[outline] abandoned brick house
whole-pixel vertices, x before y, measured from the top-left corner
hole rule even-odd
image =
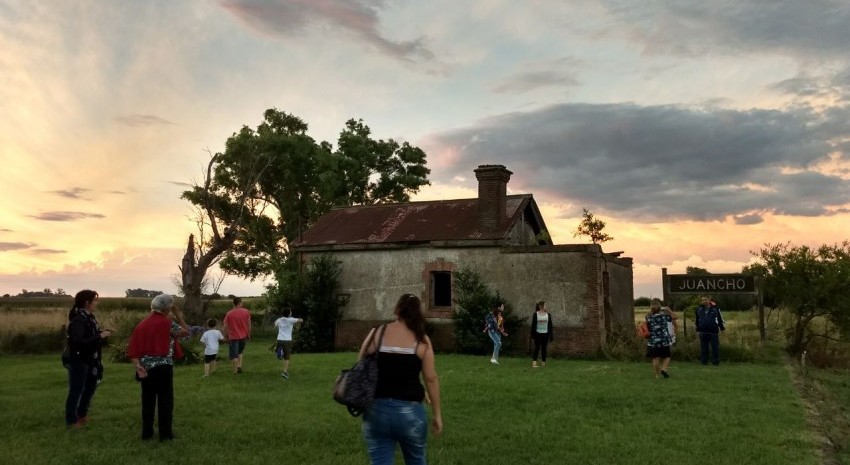
[[[394,303],[403,293],[412,293],[421,297],[426,315],[435,328],[432,337],[437,350],[451,350],[454,344],[453,325],[452,273],[463,266],[476,271],[493,290],[498,290],[520,316],[527,316],[528,324],[536,301],[545,300],[555,323],[555,340],[549,351],[558,354],[594,354],[599,350],[612,330],[621,327],[633,328],[633,300],[632,259],[619,257],[619,253],[607,254],[596,244],[553,245],[547,234],[543,219],[532,194],[507,195],[507,185],[512,173],[501,165],[482,165],[475,170],[479,198],[337,208],[323,216],[292,245],[303,264],[314,254],[330,254],[341,263],[340,296],[342,318],[337,327],[336,347],[345,349],[358,347],[369,328],[391,319]]]

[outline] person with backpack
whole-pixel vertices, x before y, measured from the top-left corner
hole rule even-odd
[[[695,316],[696,330],[699,336],[700,344],[700,360],[703,365],[707,365],[709,346],[711,347],[711,359],[713,365],[718,366],[720,361],[719,356],[719,331],[725,331],[725,324],[718,306],[707,296],[700,296],[701,305],[696,309]]]
[[[62,361],[68,372],[69,388],[65,407],[66,427],[71,428],[81,428],[89,422],[88,411],[96,389],[103,376],[102,349],[106,338],[112,334],[110,330],[101,330],[95,315],[98,303],[98,293],[92,290],[81,290],[75,296],[73,306],[69,313],[69,323],[67,329],[67,347],[62,356]]]
[[[503,319],[504,304],[500,304],[485,316],[485,326],[484,330],[489,336],[493,342],[493,352],[490,361],[493,365],[498,365],[499,352],[502,345],[501,338],[509,336],[504,329],[504,317]]]
[[[669,378],[668,369],[671,356],[671,349],[672,339],[668,328],[668,324],[672,323],[675,332],[676,323],[669,308],[662,308],[660,300],[656,298],[651,300],[650,312],[646,317],[646,326],[649,331],[649,336],[647,339],[647,348],[646,357],[652,359],[653,367],[656,379],[660,376],[664,378]]]

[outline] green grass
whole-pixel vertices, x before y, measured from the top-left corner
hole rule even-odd
[[[526,358],[503,358],[501,366],[491,366],[485,357],[439,355],[436,362],[442,385],[445,431],[441,437],[429,437],[429,463],[434,464],[722,464],[816,465],[817,448],[805,425],[803,408],[782,365],[726,364],[716,368],[684,363],[672,365],[671,380],[654,380],[648,363],[552,360],[547,368],[533,370]],[[66,431],[62,420],[67,377],[56,356],[0,356],[0,443],[4,464],[81,463],[92,465],[247,463],[368,464],[360,430],[360,419],[350,417],[343,407],[331,401],[330,389],[338,371],[354,363],[355,353],[294,355],[291,380],[280,379],[278,363],[267,349],[266,340],[249,343],[243,375],[231,375],[225,365],[210,379],[201,379],[202,366],[178,366],[175,377],[175,443],[140,442],[139,388],[128,365],[107,364],[105,379],[95,396],[91,423],[82,431]]]
[[[806,394],[817,410],[825,433],[830,439],[835,447],[837,457],[842,464],[850,464],[850,370],[829,370],[809,369],[805,385]]]

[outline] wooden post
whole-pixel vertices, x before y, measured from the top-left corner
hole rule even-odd
[[[760,342],[763,344],[766,340],[766,326],[764,310],[764,281],[763,277],[756,277],[757,293],[758,291],[757,297],[758,319]]]

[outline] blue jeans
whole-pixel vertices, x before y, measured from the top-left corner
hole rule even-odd
[[[97,387],[97,377],[93,373],[91,365],[77,360],[71,360],[67,365],[69,385],[69,389],[65,407],[66,425],[71,425],[76,423],[81,418],[87,416],[91,401]]]
[[[406,465],[425,465],[428,422],[423,405],[419,402],[404,401],[384,398],[377,398],[365,413],[363,419],[362,430],[372,465],[393,465],[396,442],[400,445]]]
[[[719,335],[715,333],[699,333],[700,347],[700,360],[703,365],[707,365],[709,348],[711,345],[711,351],[712,363],[715,365],[719,365]]]
[[[498,359],[500,349],[502,345],[501,340],[501,335],[497,332],[491,330],[488,334],[493,342],[493,352],[492,359]]]

